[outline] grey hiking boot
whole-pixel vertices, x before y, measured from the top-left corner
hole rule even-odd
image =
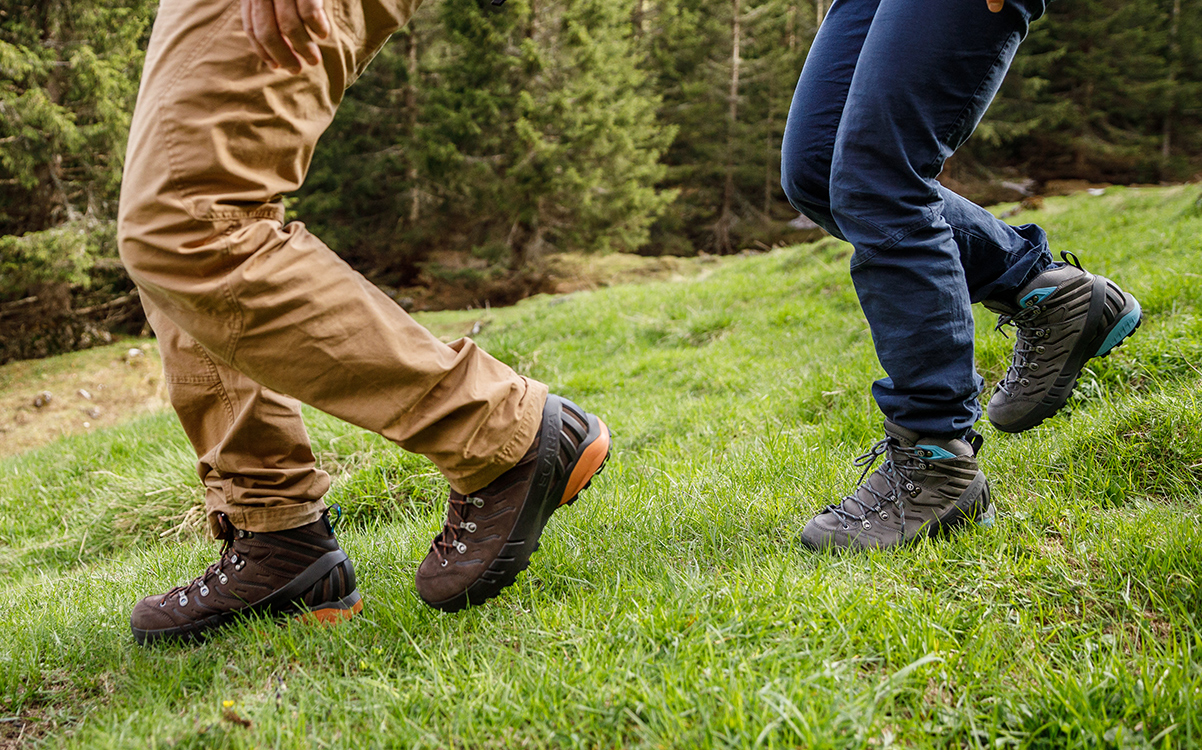
[[[991,525],[996,515],[987,480],[978,467],[976,455],[983,441],[980,435],[970,431],[967,440],[925,437],[885,420],[886,438],[875,444],[869,452],[857,458],[855,464],[864,467],[859,486],[839,504],[828,506],[806,525],[801,536],[802,543],[815,550],[888,548],[912,542],[922,537],[950,531],[968,524]],[[880,455],[885,455],[885,463],[869,474]]]
[[[1000,431],[1016,433],[1035,427],[1061,409],[1067,401],[1086,362],[1091,358],[1105,356],[1135,332],[1141,321],[1141,309],[1137,300],[1108,279],[1084,271],[1075,255],[1062,251],[1063,264],[1057,264],[1035,277],[1016,294],[1014,303],[986,301],[984,306],[999,314],[998,331],[1008,324],[1017,328],[1016,342],[1011,365],[989,402],[987,410],[990,422]]]

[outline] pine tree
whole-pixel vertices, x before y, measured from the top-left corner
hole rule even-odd
[[[469,250],[497,268],[520,267],[550,249],[634,251],[646,243],[650,222],[674,196],[655,188],[664,171],[658,160],[673,133],[655,121],[658,103],[631,52],[633,32],[626,7],[611,0],[573,0],[540,6],[537,0],[511,0],[501,10],[483,0],[441,0],[429,4],[387,47],[347,95],[296,209],[301,218],[313,218],[335,248],[383,273],[411,278],[432,250]]]
[[[667,252],[688,252],[694,248],[714,252],[731,252],[776,215],[793,216],[779,187],[779,148],[792,91],[815,30],[813,5],[790,0],[726,0],[721,4],[692,0],[659,0],[652,14],[658,24],[642,41],[647,67],[655,73],[664,98],[660,118],[678,127],[677,137],[666,157],[669,170],[665,185],[679,189],[681,197],[656,227],[656,238]]]
[[[291,215],[310,223],[314,231],[355,266],[373,276],[410,278],[417,273],[429,239],[426,224],[436,218],[428,213],[433,198],[425,167],[427,141],[419,138],[425,110],[423,93],[430,85],[430,60],[444,36],[434,2],[418,11],[417,15],[386,44],[364,73],[346,93],[337,116],[316,150],[307,181],[293,203]]]
[[[1018,164],[1038,178],[1068,177],[1125,182],[1183,178],[1199,167],[1198,108],[1200,97],[1199,3],[1195,0],[1078,0],[1050,5],[1047,17],[1035,25],[1020,52],[998,99],[966,152],[980,162]]]
[[[150,0],[34,0],[4,0],[0,5],[0,235],[36,231],[85,215],[105,217],[114,216],[124,149],[144,49],[155,4]]]
[[[535,258],[549,247],[587,250],[636,249],[646,241],[648,224],[672,197],[653,188],[663,171],[657,162],[672,133],[655,122],[657,99],[651,95],[630,51],[632,31],[624,7],[609,0],[574,0],[542,4],[537,0],[512,0],[501,14],[482,0],[444,0],[442,14],[451,50],[438,71],[439,86],[430,95],[431,106],[447,143],[446,158],[439,166],[457,201],[451,212],[467,207],[475,218],[477,249],[502,244],[517,264]]]

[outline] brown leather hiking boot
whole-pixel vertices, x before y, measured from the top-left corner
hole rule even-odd
[[[543,412],[542,424],[533,444],[519,463],[485,488],[467,496],[451,491],[446,525],[433,542],[416,575],[416,587],[424,602],[449,613],[489,600],[510,584],[527,566],[546,522],[557,508],[572,503],[602,468],[610,452],[611,438],[605,424],[570,401],[550,394]]]
[[[166,639],[189,639],[231,622],[239,613],[300,614],[303,618],[323,622],[334,622],[349,618],[363,609],[357,588],[353,565],[336,541],[327,513],[316,522],[291,530],[261,534],[235,529],[224,515],[219,516],[224,531],[221,557],[199,577],[164,594],[146,597],[136,604],[131,614],[131,627],[136,641],[143,644]]]

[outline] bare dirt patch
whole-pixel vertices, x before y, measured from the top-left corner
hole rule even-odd
[[[156,341],[148,339],[127,339],[114,344],[45,359],[13,362],[0,366],[0,456],[11,455],[45,445],[59,438],[117,424],[137,416],[169,407]]]
[[[12,455],[48,444],[59,438],[119,424],[137,416],[170,408],[156,340],[147,338],[127,338],[108,345],[47,358],[12,362],[0,366],[0,456]],[[706,274],[720,261],[715,257],[703,256],[698,258],[648,257],[627,254],[585,255],[570,253],[544,257],[535,276],[494,280],[497,284],[513,286],[504,294],[483,294],[511,302],[535,292],[562,294],[626,283],[693,278]],[[473,296],[478,290],[469,285],[448,283],[417,289],[384,290],[409,309],[462,309],[464,313],[450,318],[417,316],[445,341],[478,334],[490,321],[486,306]]]

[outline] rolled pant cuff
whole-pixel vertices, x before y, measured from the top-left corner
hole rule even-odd
[[[327,507],[323,499],[272,507],[235,506],[224,503],[208,503],[207,510],[209,529],[215,538],[221,538],[221,528],[217,516],[221,513],[225,514],[232,525],[238,529],[259,533],[265,533],[288,530],[309,524],[321,518]]]
[[[480,469],[467,475],[452,477],[444,473],[452,489],[464,495],[472,493],[485,487],[517,464],[533,444],[541,425],[542,417],[549,391],[548,385],[528,378],[523,378],[527,383],[527,392],[523,401],[529,404],[529,408],[524,408],[516,430],[504,447],[493,456],[489,463]]]

